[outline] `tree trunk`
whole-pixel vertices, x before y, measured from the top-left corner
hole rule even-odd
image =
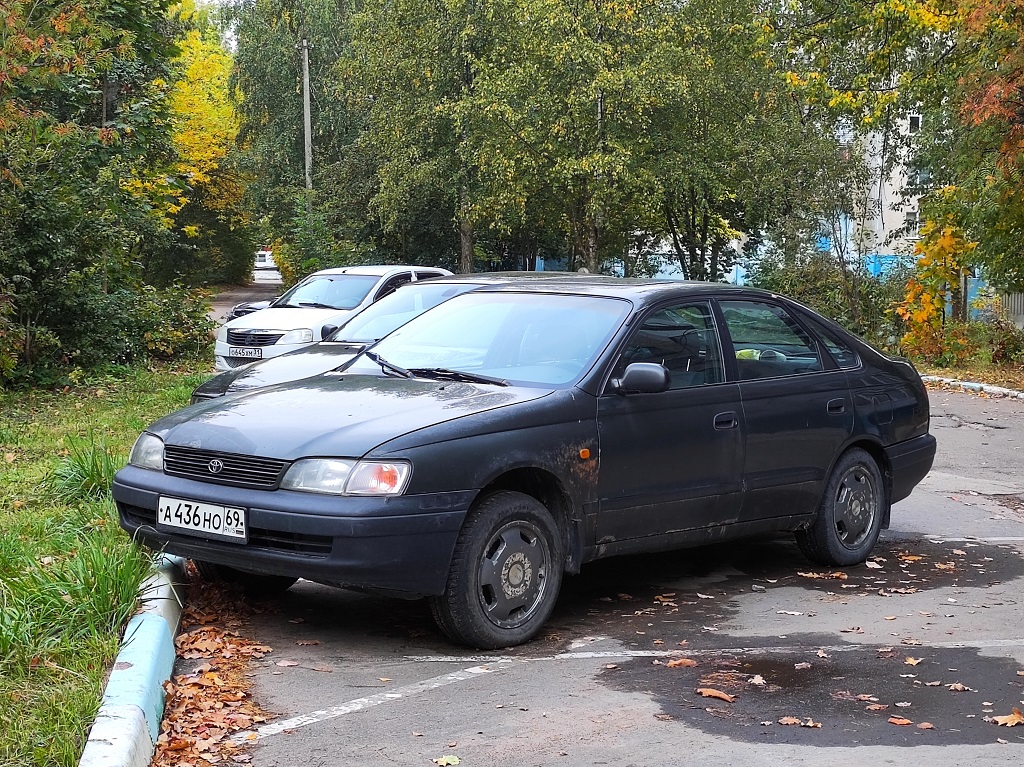
[[[460,260],[458,269],[459,273],[472,273],[474,269],[474,230],[468,214],[469,206],[469,197],[467,185],[463,184],[460,190],[459,232],[460,236]]]

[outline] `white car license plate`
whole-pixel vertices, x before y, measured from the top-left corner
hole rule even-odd
[[[236,507],[227,507],[208,503],[161,496],[159,500],[157,523],[186,533],[201,536],[222,538],[243,543],[247,542],[247,534],[245,509]]]
[[[228,356],[235,357],[257,359],[262,359],[262,348],[256,347],[229,347],[228,352]]]

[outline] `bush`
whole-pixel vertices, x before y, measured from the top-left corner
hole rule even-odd
[[[61,502],[69,503],[106,495],[110,490],[115,472],[125,463],[125,456],[111,453],[103,439],[98,439],[91,433],[83,440],[70,435],[65,439],[68,455],[47,479],[46,486]]]

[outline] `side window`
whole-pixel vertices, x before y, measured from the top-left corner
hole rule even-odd
[[[418,271],[414,274],[416,275],[416,280],[422,280],[436,277],[443,276],[441,272],[431,271]]]
[[[628,364],[635,362],[656,362],[664,365],[670,372],[671,390],[721,382],[724,377],[718,337],[710,307],[705,303],[689,303],[657,310],[649,316],[629,341],[618,363],[615,376],[621,375]]]
[[[389,278],[381,287],[375,296],[374,301],[378,300],[392,293],[403,285],[413,282],[411,273],[403,273]]]
[[[740,380],[786,376],[823,370],[816,343],[781,306],[757,301],[721,301],[720,306],[731,337]]]
[[[810,317],[803,317],[805,324],[814,332],[833,358],[840,369],[849,369],[859,367],[860,359],[856,351],[852,349],[850,345],[825,325]]]

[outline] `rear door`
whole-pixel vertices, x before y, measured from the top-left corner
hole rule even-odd
[[[739,516],[746,522],[805,514],[813,511],[819,501],[826,475],[839,450],[853,432],[854,412],[845,372],[837,368],[830,357],[783,305],[760,299],[719,301],[726,332],[726,354],[735,367],[746,430],[743,468],[744,498]]]
[[[742,423],[738,384],[726,382],[717,327],[708,301],[682,301],[651,310],[624,346],[612,376],[619,377],[630,362],[658,362],[670,369],[671,389],[662,393],[625,395],[608,391],[598,399],[598,422],[600,442],[599,510],[596,530],[598,543],[673,533],[734,521],[738,513],[743,450]]]

